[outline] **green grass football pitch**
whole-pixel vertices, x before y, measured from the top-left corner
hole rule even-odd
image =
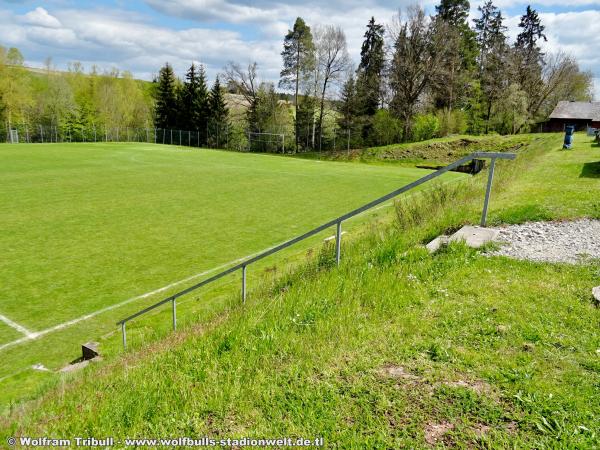
[[[428,173],[419,169],[315,161],[268,155],[247,154],[146,144],[23,144],[0,146],[0,209],[1,213],[0,306],[0,347],[24,336],[46,330],[257,252],[286,240]],[[128,303],[128,313],[162,298],[159,293]],[[126,311],[115,308],[106,312],[111,327]],[[26,343],[11,347],[11,353],[28,351]],[[446,179],[457,178],[460,174],[447,174]],[[11,371],[3,366],[0,377]],[[9,325],[9,320],[23,329]]]

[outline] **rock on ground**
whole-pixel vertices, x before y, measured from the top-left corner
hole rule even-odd
[[[563,222],[533,222],[517,225],[512,225],[495,228],[499,233],[495,240],[501,244],[499,249],[490,254],[538,261],[576,263],[591,259],[600,259],[600,220],[582,219],[577,221]]]

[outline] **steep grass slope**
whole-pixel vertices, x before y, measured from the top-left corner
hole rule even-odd
[[[379,226],[345,246],[343,264],[337,269],[332,263],[331,248],[325,248],[310,264],[252,295],[245,307],[233,306],[212,324],[188,329],[109,364],[64,381],[64,386],[34,404],[15,411],[3,419],[4,435],[155,437],[195,436],[228,437],[323,437],[326,446],[374,448],[423,447],[436,445],[531,448],[545,447],[588,448],[598,445],[600,411],[598,337],[599,310],[591,303],[590,288],[599,283],[600,269],[598,262],[577,266],[534,263],[487,256],[458,244],[432,256],[417,245],[438,233],[476,220],[480,211],[482,178],[457,188],[440,188],[398,205],[397,227]],[[579,144],[573,152],[560,152],[558,136],[538,138],[515,163],[500,164],[494,213],[517,221],[536,217],[531,198],[513,195],[528,180],[524,169],[546,171],[558,161],[594,165],[599,158],[595,148]],[[592,204],[574,211],[560,206],[579,190],[579,178],[570,171],[558,172],[558,179],[538,178],[541,191],[557,181],[563,186],[563,196],[541,195],[534,202],[550,218],[597,214]],[[600,189],[600,178],[595,178],[588,188]]]

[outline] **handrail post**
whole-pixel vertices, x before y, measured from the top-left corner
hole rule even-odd
[[[319,233],[336,225],[336,241],[335,256],[337,265],[340,265],[341,257],[342,222],[358,215],[399,195],[425,183],[476,158],[483,158],[491,160],[481,223],[482,227],[486,225],[487,214],[495,167],[496,159],[515,159],[517,155],[512,153],[482,152],[475,152],[397,189],[345,214],[331,220],[311,230],[268,249],[224,270],[150,306],[133,314],[116,324],[122,326],[123,340],[123,345],[126,349],[126,327],[125,323],[171,301],[172,302],[173,314],[173,328],[176,329],[176,298],[196,290],[229,274],[242,270],[242,299],[245,304],[246,296],[247,266]],[[171,132],[171,145],[173,138],[173,129],[163,129],[163,144],[166,140],[166,130]]]
[[[487,215],[489,203],[494,174],[496,158],[492,158],[489,170],[488,180],[487,185],[484,202],[483,210],[481,220],[481,226],[485,228],[487,221]]]
[[[177,328],[177,324],[176,305],[176,300],[174,297],[172,300],[172,314],[173,330],[175,331]]]
[[[127,346],[126,331],[126,322],[122,322],[121,324],[122,332],[122,341],[124,350],[126,350]]]
[[[245,303],[246,299],[246,286],[247,270],[247,266],[243,264],[242,269],[242,288],[241,292],[242,298],[242,302]]]
[[[340,265],[341,253],[341,221],[339,221],[338,223],[337,221],[336,232],[336,262],[338,266]]]

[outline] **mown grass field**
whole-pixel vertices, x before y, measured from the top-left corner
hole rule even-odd
[[[360,166],[349,164],[299,160],[270,156],[141,144],[24,144],[0,146],[0,212],[1,220],[0,246],[4,255],[0,260],[0,314],[33,332],[45,330],[228,263],[286,240],[425,174],[424,170]],[[2,346],[22,337],[23,333],[0,321],[0,403],[16,399],[38,387],[39,379],[58,378],[48,372],[31,371],[31,364],[41,364],[55,371],[80,355],[79,345],[85,341],[111,338],[117,320],[201,279],[196,277],[166,291],[140,299],[32,340],[6,348]],[[112,342],[103,344],[103,353],[110,353]],[[459,174],[451,174],[446,179],[460,178]],[[274,265],[275,257],[264,263]]]
[[[251,295],[245,307],[236,302],[212,322],[193,326],[103,365],[64,379],[58,389],[35,403],[13,411],[1,421],[4,436],[15,435],[150,437],[200,436],[227,437],[324,436],[325,446],[343,448],[423,448],[442,445],[475,448],[597,448],[600,436],[599,309],[592,303],[591,288],[600,282],[600,263],[594,260],[582,265],[534,263],[490,256],[457,244],[431,256],[419,245],[438,234],[478,220],[484,177],[479,177],[463,186],[442,188],[398,204],[396,225],[382,224],[344,246],[342,266],[335,268],[329,247],[302,267]],[[580,177],[595,172],[600,158],[600,150],[579,134],[574,151],[562,152],[557,134],[534,138],[516,162],[499,163],[491,220],[521,221],[542,218],[600,217],[592,194],[600,192],[600,176]]]

